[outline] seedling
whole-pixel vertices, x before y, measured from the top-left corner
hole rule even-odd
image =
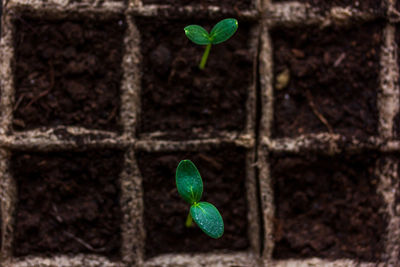
[[[216,239],[222,237],[224,230],[224,225],[222,217],[216,207],[210,203],[206,202],[199,202],[203,192],[203,183],[199,172],[194,164],[189,160],[182,160],[179,164],[176,170],[176,185],[180,196],[191,205],[189,213],[186,222],[186,227],[191,227],[193,220],[205,234]]]
[[[238,27],[238,20],[231,18],[227,18],[229,19],[224,19],[217,23],[212,29],[210,33],[209,33],[202,27],[198,25],[190,25],[185,27],[184,30],[186,35],[190,40],[196,44],[201,45],[206,45],[206,47],[199,66],[201,70],[205,67],[210,51],[212,44],[218,44],[223,42],[229,39],[236,31]]]

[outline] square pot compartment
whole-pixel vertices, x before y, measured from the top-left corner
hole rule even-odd
[[[283,155],[275,156],[271,154],[270,163],[275,199],[276,214],[275,223],[275,244],[273,255],[274,259],[303,258],[311,258],[315,257],[335,259],[348,258],[360,261],[376,262],[381,260],[384,252],[384,241],[386,234],[387,221],[386,216],[381,211],[385,204],[382,196],[377,193],[377,186],[379,179],[374,173],[377,156],[369,154],[368,156],[358,155],[345,156],[341,155],[333,156],[311,155],[305,156]]]
[[[338,133],[351,137],[355,136],[362,139],[378,135],[378,125],[377,94],[379,88],[379,63],[380,49],[383,40],[382,33],[383,25],[378,21],[348,28],[338,27],[330,27],[322,29],[309,27],[301,28],[276,28],[271,31],[271,37],[273,46],[274,72],[275,79],[274,90],[274,110],[273,137],[295,137],[302,134],[328,132]],[[282,82],[282,77],[286,77],[286,82]]]
[[[11,172],[17,186],[17,203],[15,213],[14,235],[13,242],[13,254],[18,257],[23,256],[58,254],[72,254],[87,253],[103,255],[114,259],[120,257],[121,238],[120,227],[122,216],[119,204],[120,189],[119,174],[122,170],[123,152],[118,150],[95,150],[84,152],[28,152],[16,151],[12,154],[10,166]]]
[[[15,64],[14,70],[15,92],[13,122],[14,130],[28,130],[43,126],[48,127],[60,125],[73,126],[81,126],[85,128],[118,131],[121,127],[119,121],[120,99],[120,87],[122,76],[121,62],[124,51],[124,35],[126,24],[123,17],[104,19],[78,18],[46,19],[32,16],[22,13],[14,18],[15,30],[14,34]]]
[[[146,233],[145,250],[145,257],[149,258],[167,253],[173,253],[239,251],[246,251],[250,245],[248,235],[246,188],[245,184],[246,174],[246,150],[229,145],[208,151],[188,152],[138,152],[136,156],[143,180],[144,198],[144,224]],[[196,226],[192,228],[186,228],[185,223],[190,207],[178,194],[175,183],[175,171],[178,164],[183,159],[191,159],[198,169],[202,177],[204,185],[203,195],[200,201],[207,201],[216,206],[224,219],[225,229],[224,235],[219,239],[212,239],[205,234]]]
[[[199,21],[182,21],[163,19],[136,18],[135,22],[141,34],[142,72],[141,110],[140,121],[138,127],[139,136],[158,132],[155,138],[175,140],[217,137],[223,132],[244,132],[247,122],[247,115],[247,102],[254,83],[253,70],[255,51],[250,45],[252,41],[252,25],[245,22],[239,22],[238,30],[232,38],[225,42],[217,45],[213,45],[205,69],[201,71],[198,66],[205,47],[194,44],[184,34],[184,27],[190,24],[202,25],[209,31],[214,23]]]

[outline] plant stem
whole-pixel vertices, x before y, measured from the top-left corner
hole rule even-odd
[[[190,213],[189,211],[189,213],[186,220],[185,225],[188,229],[189,228],[193,226],[193,222],[192,217]]]
[[[202,71],[205,67],[205,65],[207,61],[210,51],[211,47],[212,44],[208,44],[206,47],[200,63],[199,66],[199,67]]]

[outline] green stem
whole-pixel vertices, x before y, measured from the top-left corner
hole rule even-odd
[[[193,222],[192,217],[190,213],[189,211],[189,213],[186,220],[185,226],[188,228],[192,227],[193,226]]]
[[[205,67],[205,65],[207,61],[210,51],[211,47],[212,44],[208,44],[206,47],[200,63],[199,66],[199,67],[202,71]]]

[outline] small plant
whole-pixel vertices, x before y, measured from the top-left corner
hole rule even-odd
[[[224,230],[224,225],[222,217],[216,207],[210,203],[206,202],[199,202],[202,196],[203,190],[203,183],[199,172],[195,165],[189,160],[182,160],[179,164],[176,170],[176,185],[180,196],[191,205],[189,213],[186,222],[187,227],[192,227],[192,219],[196,223],[203,232],[209,236],[216,239],[222,237]]]
[[[204,69],[207,59],[209,55],[212,44],[218,44],[223,42],[229,39],[236,31],[238,27],[238,20],[231,18],[227,18],[229,19],[224,19],[217,23],[212,29],[210,33],[209,33],[202,27],[198,25],[190,25],[185,27],[184,30],[186,35],[190,40],[196,44],[201,45],[206,45],[205,51],[202,57],[199,67],[200,69]]]

